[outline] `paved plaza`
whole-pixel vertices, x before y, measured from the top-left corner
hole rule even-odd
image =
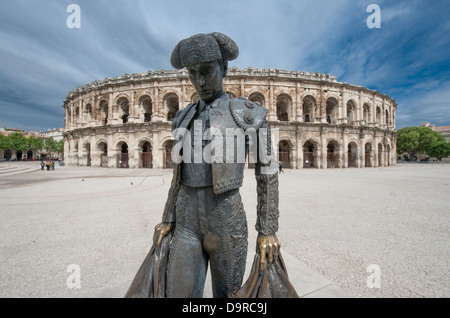
[[[280,190],[280,225],[278,235],[291,280],[301,297],[450,297],[450,199],[450,165],[417,164],[383,168],[351,169],[315,169],[287,170],[279,176]],[[39,162],[27,163],[0,163],[0,297],[122,297],[151,246],[154,226],[160,222],[171,178],[171,170],[135,169],[121,169],[57,166],[54,171],[40,171]],[[249,260],[250,266],[256,242],[255,220],[256,202],[256,183],[252,170],[246,170],[241,191],[249,225]],[[77,273],[74,268],[80,269],[81,288],[70,289],[67,283]],[[211,296],[207,288],[205,297]]]

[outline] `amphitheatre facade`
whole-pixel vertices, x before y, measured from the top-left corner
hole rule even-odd
[[[224,89],[232,97],[244,97],[261,104],[269,110],[267,117],[272,130],[277,129],[279,158],[285,168],[359,168],[396,165],[396,141],[395,114],[397,103],[388,96],[370,89],[336,81],[336,77],[327,74],[252,68],[240,69],[232,67],[224,81]],[[185,69],[152,71],[140,74],[127,74],[114,78],[99,80],[73,90],[67,94],[64,104],[65,112],[65,140],[64,159],[66,164],[103,167],[172,168],[171,151],[174,142],[171,133],[171,121],[177,111],[198,100],[198,96],[190,82]]]

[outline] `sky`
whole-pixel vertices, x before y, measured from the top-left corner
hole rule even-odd
[[[170,56],[173,49],[180,40],[198,33],[221,32],[231,37],[239,45],[240,55],[229,66],[293,70],[336,75],[338,81],[374,89],[395,99],[397,104],[396,127],[417,126],[427,121],[439,126],[450,125],[450,1],[396,0],[207,0],[1,0],[0,5],[0,127],[39,131],[64,127],[64,110],[62,106],[69,91],[97,80],[133,73],[143,73],[149,70],[171,69]],[[80,28],[69,28],[66,20],[75,12],[66,10],[72,3],[80,7]],[[366,12],[371,3],[380,7],[380,28],[369,28],[367,20],[373,21],[373,11]]]

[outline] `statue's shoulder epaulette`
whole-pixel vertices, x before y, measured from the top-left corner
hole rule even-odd
[[[195,103],[189,103],[184,109],[180,110],[177,111],[173,120],[172,121],[172,130],[176,129],[182,121],[191,108],[197,104]]]
[[[241,97],[231,99],[229,105],[231,114],[234,120],[239,127],[245,130],[249,128],[253,128],[258,129],[263,123],[268,112],[268,110],[262,106],[245,98]]]

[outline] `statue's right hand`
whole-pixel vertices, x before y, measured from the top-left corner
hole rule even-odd
[[[163,222],[155,226],[155,230],[153,238],[153,242],[156,243],[156,249],[159,249],[162,243],[162,239],[171,231],[175,224],[173,223],[167,223]]]

